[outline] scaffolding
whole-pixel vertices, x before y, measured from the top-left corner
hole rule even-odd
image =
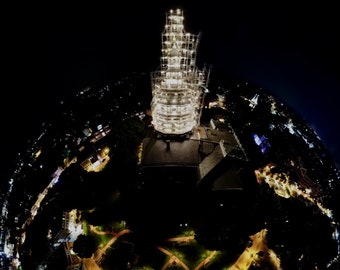
[[[202,105],[207,82],[207,69],[199,70],[196,66],[196,56],[200,35],[196,35],[185,32],[183,23],[184,19],[182,10],[178,9],[176,10],[170,10],[166,15],[166,22],[164,30],[162,34],[162,50],[161,63],[159,69],[151,73],[152,91],[151,112],[152,110],[152,123],[156,132],[166,135],[179,135],[191,133],[193,129],[199,125],[201,110]]]

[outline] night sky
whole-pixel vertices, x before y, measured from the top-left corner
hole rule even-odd
[[[276,7],[255,5],[243,6],[229,3],[225,1],[206,1],[202,4],[168,5],[132,4],[128,1],[123,5],[118,6],[38,7],[23,7],[10,10],[3,37],[5,61],[5,79],[9,82],[2,92],[1,112],[3,121],[1,146],[2,150],[1,183],[14,168],[14,158],[17,152],[22,150],[27,140],[36,135],[42,121],[48,118],[57,103],[87,86],[103,84],[121,72],[143,71],[150,72],[158,68],[161,51],[161,35],[165,22],[165,12],[171,8],[183,8],[185,19],[185,30],[194,34],[201,33],[201,40],[198,48],[197,65],[202,68],[205,63],[215,69],[240,77],[270,92],[294,109],[317,133],[337,163],[340,164],[340,107],[339,103],[340,89],[339,14],[336,4],[309,3],[302,7],[291,4]]]

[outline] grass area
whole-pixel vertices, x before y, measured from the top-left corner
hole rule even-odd
[[[192,238],[195,234],[193,230],[187,228],[170,240],[161,243],[158,245],[166,251],[164,252],[156,248],[152,248],[140,257],[138,264],[131,269],[139,270],[159,269],[171,259],[171,254],[175,256],[183,262],[190,269],[194,269],[207,258],[211,259],[208,264],[202,267],[202,269],[207,269],[210,267],[220,267],[220,269],[225,269],[226,265],[230,264],[229,256],[223,252],[219,251],[215,252],[214,251],[205,249],[202,245],[198,244],[196,240]],[[124,229],[126,229],[126,221],[113,221],[110,225],[100,226],[96,226],[92,228],[85,220],[83,223],[85,234],[91,235],[95,240],[98,247],[103,247],[113,238],[115,234]],[[184,241],[182,240],[188,236],[189,241]],[[108,252],[108,256],[110,257],[110,252]]]
[[[101,226],[96,226],[94,227],[96,231],[95,231],[88,229],[88,235],[90,235],[94,238],[96,243],[98,247],[104,247],[107,243],[108,242],[113,238],[113,234],[112,234],[109,232],[106,233],[103,229],[105,229]],[[100,232],[102,233],[97,233]],[[89,229],[89,226],[88,227]],[[97,231],[99,232],[96,232]]]

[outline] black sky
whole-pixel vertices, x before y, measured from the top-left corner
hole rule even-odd
[[[2,159],[3,169],[0,176],[4,178],[6,169],[12,169],[14,157],[23,147],[26,141],[34,135],[41,122],[48,117],[54,105],[86,86],[105,82],[121,71],[152,71],[158,68],[161,45],[161,34],[165,21],[165,12],[171,8],[184,8],[185,28],[190,33],[202,33],[197,56],[198,66],[205,64],[212,66],[212,70],[217,69],[241,77],[271,92],[295,110],[318,134],[336,161],[340,164],[340,115],[339,94],[340,90],[339,15],[336,4],[311,3],[301,6],[290,4],[275,7],[256,4],[244,5],[221,1],[190,4],[185,0],[185,4],[136,4],[127,2],[118,6],[105,6],[95,5],[68,7],[23,7],[10,10],[4,35],[5,77],[10,82],[3,90],[1,110],[3,120]]]

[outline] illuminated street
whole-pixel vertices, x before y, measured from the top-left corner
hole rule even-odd
[[[252,239],[252,244],[251,246],[246,248],[244,252],[242,253],[238,259],[228,270],[244,270],[248,269],[251,265],[251,264],[255,263],[258,258],[258,254],[260,251],[265,253],[263,254],[267,254],[270,259],[271,265],[277,270],[281,269],[280,266],[280,261],[272,250],[269,249],[266,244],[266,230],[264,229],[254,235],[250,236],[251,241]]]

